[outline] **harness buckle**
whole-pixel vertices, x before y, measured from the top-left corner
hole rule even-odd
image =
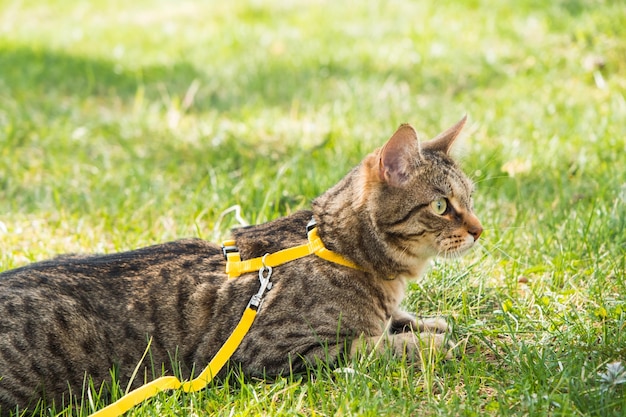
[[[317,226],[317,224],[314,218],[312,217],[309,223],[307,224],[306,229],[307,234],[313,229]]]
[[[235,253],[239,252],[238,248],[234,243],[234,241],[226,241],[222,246],[222,252],[225,260],[228,261],[228,254],[231,253]]]
[[[272,272],[272,267],[265,264],[265,259],[269,254],[265,254],[262,259],[263,265],[261,269],[259,269],[259,275],[260,287],[257,294],[253,295],[249,302],[248,307],[253,309],[258,312],[260,310],[265,292],[271,290],[272,286],[272,282],[270,280]]]

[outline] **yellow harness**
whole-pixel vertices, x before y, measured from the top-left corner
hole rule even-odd
[[[250,328],[261,306],[265,292],[271,289],[272,284],[270,280],[272,272],[272,268],[312,254],[331,262],[355,269],[360,269],[357,265],[338,254],[326,248],[320,238],[313,219],[307,227],[308,243],[286,249],[249,260],[242,261],[234,240],[225,241],[222,246],[224,255],[226,259],[226,269],[229,279],[237,277],[245,273],[259,271],[260,290],[251,298],[239,322],[224,344],[206,367],[196,378],[189,381],[182,382],[174,376],[164,376],[154,380],[128,393],[115,402],[91,415],[91,417],[118,417],[136,405],[154,396],[160,392],[171,389],[181,389],[186,392],[194,392],[203,389],[225,365],[238,347]]]
[[[264,267],[273,267],[287,263],[294,260],[314,254],[321,258],[331,262],[355,269],[360,269],[357,265],[337,253],[326,248],[318,234],[316,223],[312,220],[307,227],[308,243],[286,249],[260,257],[244,261],[241,261],[239,253],[234,240],[225,241],[223,245],[223,251],[227,261],[226,270],[229,278],[234,278],[239,276],[244,273],[255,271],[259,271]]]

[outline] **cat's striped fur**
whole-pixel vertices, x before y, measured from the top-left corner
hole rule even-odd
[[[442,320],[419,323],[399,309],[408,279],[419,276],[433,255],[456,255],[471,247],[483,229],[472,211],[472,185],[448,155],[449,148],[463,126],[465,119],[434,139],[419,145],[414,129],[403,124],[384,147],[371,153],[336,185],[313,201],[312,211],[301,211],[266,224],[236,229],[232,232],[244,260],[306,242],[306,226],[312,216],[317,221],[320,236],[327,247],[361,266],[359,271],[310,256],[273,268],[272,287],[255,322],[231,360],[251,375],[271,375],[302,370],[308,361],[323,360],[334,362],[342,352],[350,353],[362,346],[370,349],[387,346],[399,354],[419,354],[418,338],[428,339],[445,351]],[[122,253],[91,256],[65,256],[0,273],[0,409],[2,413],[32,404],[44,395],[49,400],[62,401],[69,388],[80,396],[86,373],[98,384],[109,379],[111,367],[116,365],[121,382],[125,385],[152,338],[150,356],[158,371],[163,366],[171,373],[174,359],[184,378],[204,367],[233,330],[251,296],[259,289],[258,275],[253,272],[228,281],[220,246],[193,238]]]

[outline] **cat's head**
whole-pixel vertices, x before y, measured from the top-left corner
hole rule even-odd
[[[361,202],[367,206],[367,211],[379,237],[395,254],[397,259],[410,263],[411,257],[417,261],[437,255],[449,257],[460,255],[472,247],[483,231],[482,225],[473,212],[472,194],[474,185],[464,174],[450,156],[450,148],[466,122],[466,117],[433,139],[420,143],[414,128],[407,124],[401,125],[384,146],[366,158],[361,166],[363,193]]]

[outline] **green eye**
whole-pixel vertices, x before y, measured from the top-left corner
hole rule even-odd
[[[447,208],[447,202],[445,198],[439,198],[431,202],[431,207],[434,212],[438,215],[442,215],[446,212]]]

